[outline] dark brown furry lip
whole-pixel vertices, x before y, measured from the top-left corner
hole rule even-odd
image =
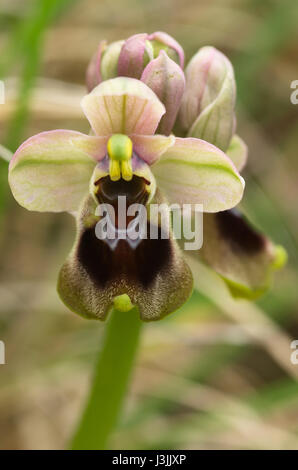
[[[96,237],[94,228],[88,228],[82,234],[79,243],[77,251],[78,260],[95,283],[102,288],[107,284],[111,282],[117,282],[124,278],[131,282],[142,285],[143,289],[147,287],[155,280],[158,275],[169,267],[172,252],[170,240],[162,238],[162,231],[158,227],[158,239],[142,239],[133,249],[126,240],[119,240],[116,249],[112,250],[106,240],[101,240]],[[149,234],[150,227],[148,222],[147,230]]]
[[[81,236],[77,250],[77,255],[81,264],[95,283],[102,288],[110,282],[116,282],[124,279],[135,284],[139,284],[144,288],[148,287],[156,278],[158,274],[168,267],[171,259],[171,247],[170,240],[162,236],[162,230],[158,226],[158,239],[137,239],[133,245],[126,239],[119,239],[116,244],[106,239],[102,240],[96,236],[95,227],[91,227],[84,230]],[[99,203],[112,205],[115,210],[115,228],[118,229],[118,196],[125,196],[127,209],[131,204],[137,203],[146,205],[149,195],[147,188],[148,182],[145,178],[134,175],[131,181],[126,181],[122,178],[115,182],[107,175],[96,182],[98,189],[96,196]],[[147,233],[150,233],[150,222],[145,220],[144,222],[147,226]],[[135,217],[126,217],[126,225]]]
[[[226,211],[215,213],[217,225],[221,235],[230,245],[234,251],[243,252],[249,255],[253,255],[258,253],[263,250],[265,242],[264,237],[250,226],[245,217],[244,217],[235,209]]]

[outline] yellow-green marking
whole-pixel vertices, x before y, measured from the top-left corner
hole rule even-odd
[[[123,134],[114,134],[108,141],[107,145],[107,149],[110,160],[110,164],[109,169],[110,177],[112,181],[118,181],[122,177],[124,180],[129,181],[133,178],[133,173],[131,163],[132,153],[133,147],[131,139],[127,136]]]

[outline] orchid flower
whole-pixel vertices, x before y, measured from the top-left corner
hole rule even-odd
[[[97,201],[111,202],[121,193],[134,202],[150,203],[165,200],[190,204],[201,203],[207,212],[221,211],[235,206],[241,199],[245,183],[232,162],[223,152],[207,142],[194,138],[178,138],[154,134],[165,111],[165,107],[150,88],[142,82],[132,78],[118,77],[101,83],[82,100],[82,107],[95,135],[85,135],[78,132],[63,130],[44,132],[27,140],[16,152],[9,166],[9,182],[15,199],[26,209],[40,211],[60,211],[77,212],[77,227],[78,235],[69,258],[60,273],[58,289],[63,300],[71,309],[87,317],[104,319],[114,299],[126,294],[132,303],[139,306],[141,317],[145,320],[155,320],[174,310],[186,301],[192,290],[192,276],[175,239],[143,240],[135,250],[125,245],[125,249],[113,250],[104,242],[95,238],[94,227],[98,219],[95,215]]]
[[[105,319],[112,305],[124,311],[137,304],[143,321],[157,320],[174,311],[186,301],[192,292],[192,274],[181,249],[171,232],[169,238],[162,238],[159,219],[155,220],[159,233],[158,239],[142,239],[134,247],[123,239],[116,247],[96,237],[95,228],[101,216],[95,212],[99,203],[108,203],[114,206],[119,195],[124,195],[129,204],[142,203],[147,207],[155,203],[201,204],[206,215],[204,226],[204,241],[202,250],[190,254],[211,265],[227,283],[234,295],[253,297],[265,289],[272,270],[280,265],[283,257],[282,250],[257,233],[239,216],[229,211],[241,201],[245,182],[238,172],[244,165],[247,153],[245,144],[235,133],[235,118],[234,114],[235,88],[232,66],[225,57],[211,47],[203,57],[203,75],[201,70],[202,55],[198,54],[186,69],[186,82],[183,70],[184,55],[181,46],[164,33],[154,33],[154,35],[138,35],[107,47],[100,44],[99,53],[91,62],[87,74],[89,93],[82,99],[81,106],[91,126],[90,136],[66,129],[44,132],[30,138],[16,151],[9,168],[9,181],[12,192],[19,204],[30,210],[75,213],[77,222],[77,236],[70,254],[59,275],[58,291],[65,304],[73,311],[87,318]],[[121,76],[105,79],[107,69],[117,76],[122,69]],[[181,136],[175,136],[171,133],[176,126]]]
[[[238,171],[242,171],[246,164],[248,152],[247,146],[235,132],[236,128],[235,108],[236,90],[233,68],[231,63],[225,55],[213,47],[208,46],[200,48],[190,61],[185,70],[186,86],[182,99],[177,120],[177,126],[180,130],[180,134],[206,140],[215,145],[226,153],[233,162]],[[233,296],[251,299],[256,299],[266,291],[270,285],[272,273],[283,266],[287,259],[287,255],[283,247],[274,245],[269,239],[258,230],[254,229],[238,208],[226,211],[204,215],[204,229],[203,234],[204,242],[201,250],[194,255],[194,259],[203,261],[213,268],[224,280]]]
[[[170,133],[173,128],[176,136],[193,137],[207,141],[222,150],[233,162],[239,173],[245,167],[248,153],[246,144],[236,133],[236,119],[235,114],[236,88],[233,67],[230,61],[222,52],[211,46],[202,47],[191,59],[183,74],[184,54],[180,45],[172,37],[159,32],[152,35],[135,35],[125,41],[113,43],[104,51],[100,46],[97,54],[96,69],[94,58],[90,63],[87,75],[87,87],[92,81],[98,83],[107,75],[115,76],[120,72],[132,77],[135,72],[133,67],[121,71],[123,59],[137,65],[138,77],[151,88],[165,105],[166,111],[157,129],[164,134]],[[254,299],[266,291],[270,285],[272,272],[283,265],[286,259],[286,254],[283,248],[275,245],[265,236],[253,228],[239,210],[222,211],[204,216],[203,246],[198,253],[193,253],[194,257],[210,265],[226,282],[233,296]],[[148,39],[159,37],[160,45],[150,57],[148,46]],[[113,63],[113,69],[106,65]]]

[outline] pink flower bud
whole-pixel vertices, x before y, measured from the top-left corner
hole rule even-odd
[[[119,76],[123,76],[140,79],[145,67],[154,59],[158,57],[161,50],[165,51],[170,58],[182,68],[184,64],[184,53],[182,47],[170,36],[163,32],[156,32],[151,34],[142,33],[131,36],[127,40],[114,42],[107,46],[105,41],[101,42],[97,52],[93,57],[88,67],[86,79],[87,81],[87,87],[89,91],[102,81]]]
[[[186,84],[186,90],[183,97],[179,115],[179,124],[186,132],[188,136],[199,138],[207,141],[215,145],[225,152],[228,148],[231,138],[235,130],[235,119],[234,112],[236,89],[233,68],[227,57],[215,48],[207,46],[200,49],[191,60],[185,70]]]
[[[157,131],[162,134],[169,135],[174,125],[181,102],[185,86],[185,79],[184,74],[180,66],[171,59],[168,56],[162,49],[157,58],[149,62],[142,74],[141,80],[152,89],[165,106],[166,110],[166,114],[162,118]]]

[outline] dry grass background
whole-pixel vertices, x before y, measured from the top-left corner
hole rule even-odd
[[[245,171],[247,186],[243,208],[252,220],[275,240],[287,248],[290,257],[286,269],[277,274],[272,290],[255,305],[231,300],[215,276],[205,271],[198,276],[199,290],[183,308],[162,322],[146,325],[125,412],[111,443],[112,448],[129,449],[189,448],[202,449],[223,448],[298,449],[298,366],[290,363],[290,340],[298,338],[297,284],[298,198],[297,181],[298,107],[290,103],[290,82],[298,78],[298,7],[296,1],[218,0],[164,0],[67,1],[65,7],[47,27],[34,55],[30,48],[38,28],[27,34],[28,42],[23,44],[20,38],[31,25],[37,8],[35,2],[16,0],[2,0],[0,8],[0,63],[6,88],[6,103],[0,106],[0,141],[13,151],[21,140],[43,130],[66,128],[87,131],[87,123],[81,113],[79,102],[85,92],[84,77],[86,66],[100,39],[115,40],[142,31],[165,30],[184,45],[188,59],[201,46],[211,44],[223,50],[234,62],[238,84],[238,130],[250,146],[249,163]],[[78,418],[88,386],[96,353],[100,347],[104,324],[84,320],[69,312],[59,300],[55,291],[55,278],[75,236],[71,216],[30,213],[17,206],[9,194],[5,180],[7,171],[4,165],[1,169],[0,300],[0,339],[5,341],[7,364],[0,367],[0,449],[43,449],[64,448]],[[20,37],[15,33],[21,28]]]

